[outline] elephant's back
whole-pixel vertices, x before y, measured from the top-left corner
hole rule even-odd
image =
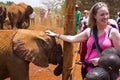
[[[10,50],[8,49],[11,49],[11,43],[14,36],[17,31],[18,30],[0,30],[0,35],[1,33],[0,38],[0,56],[4,51],[4,53]]]
[[[9,6],[8,9],[8,14],[18,14],[20,12],[18,11],[22,11],[25,12],[24,8],[21,7],[15,4],[13,4]]]
[[[15,38],[17,38],[17,37],[22,39],[23,37],[25,39],[37,37],[38,38],[45,38],[43,39],[50,37],[46,35],[44,31],[38,30],[29,30],[23,29],[19,29],[17,33]]]
[[[29,6],[23,2],[20,3],[16,5],[23,7],[25,9]]]
[[[49,38],[51,38],[45,34],[45,32],[38,30],[40,31],[34,30],[29,30],[23,29],[19,29],[15,36],[13,40],[13,42],[20,41],[26,45],[23,45],[27,48],[31,48],[32,45],[32,49],[36,47],[37,46],[36,39],[43,40],[44,41]]]
[[[13,4],[8,7],[8,12],[10,12],[14,10],[15,8],[16,10],[15,6],[16,8],[16,4]]]

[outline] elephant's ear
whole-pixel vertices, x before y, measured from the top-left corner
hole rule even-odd
[[[39,50],[35,51],[35,53],[31,60],[35,65],[43,67],[48,67],[48,62],[49,64],[47,54],[48,49],[48,45],[47,45],[45,40],[41,38],[37,38],[35,39],[34,39],[38,47],[38,49]]]
[[[29,15],[33,13],[33,8],[29,5],[28,4],[26,11],[27,15]]]
[[[43,48],[41,48],[45,45],[46,45],[44,40],[40,39],[35,39],[34,43],[35,41],[37,44],[37,48],[39,49],[32,49],[35,47],[33,46],[34,47],[30,50],[29,48],[25,47],[26,43],[25,43],[21,40],[19,40],[13,41],[13,50],[15,54],[16,55],[22,59],[27,60],[25,61],[33,62],[35,65],[43,67],[47,67],[48,65],[48,59]]]

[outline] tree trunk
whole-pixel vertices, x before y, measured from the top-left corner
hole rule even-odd
[[[64,49],[63,56],[63,61],[64,59],[63,64],[63,71],[62,80],[73,80],[73,69],[74,55],[75,53],[73,51],[73,45],[74,47],[73,43],[65,42],[64,41],[63,51]],[[76,0],[66,0],[65,3],[65,15],[64,13],[65,17],[64,30],[64,34],[67,35],[73,35],[74,33],[74,24],[75,10],[75,6]]]

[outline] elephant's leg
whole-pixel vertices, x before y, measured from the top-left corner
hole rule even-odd
[[[17,22],[16,22],[14,23],[13,24],[13,29],[17,29]]]
[[[2,25],[0,21],[0,29],[2,29]]]
[[[0,80],[4,80],[5,78],[9,77],[8,71],[5,63],[1,63],[3,64],[0,64]]]
[[[13,80],[29,80],[29,63],[23,60],[22,60],[15,56],[15,57],[10,58],[8,64],[7,62],[8,71],[10,75],[10,79]]]
[[[3,21],[1,21],[1,29],[3,29]]]
[[[10,21],[11,29],[13,29],[13,23],[14,22]]]
[[[19,22],[17,25],[17,28],[22,29],[22,24],[21,23],[23,22]]]
[[[4,17],[4,15],[2,15],[1,24],[1,29],[3,29]]]
[[[0,28],[1,30],[3,25],[2,24],[2,17],[0,17]]]
[[[17,27],[17,23],[19,22],[15,19],[13,20],[12,21],[12,29],[16,29]]]

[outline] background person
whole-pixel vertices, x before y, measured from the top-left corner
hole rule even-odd
[[[45,17],[46,26],[51,26],[52,22],[51,11],[51,9],[49,7],[45,14],[44,19]]]
[[[116,13],[118,14],[118,16],[116,20],[118,22],[120,19],[120,12]]]
[[[50,36],[54,36],[62,40],[69,42],[83,42],[87,40],[87,55],[86,53],[84,64],[82,64],[82,75],[83,79],[85,78],[88,71],[97,66],[98,66],[99,57],[99,53],[97,49],[96,48],[93,34],[93,30],[96,29],[97,33],[96,32],[98,39],[98,43],[101,49],[104,50],[108,48],[113,47],[119,50],[120,50],[120,35],[117,29],[113,28],[112,27],[109,23],[108,25],[109,13],[108,8],[106,4],[102,2],[96,2],[98,3],[94,4],[90,10],[89,18],[88,23],[88,28],[87,28],[82,32],[78,34],[74,35],[64,35],[55,33],[49,30],[46,31],[46,34]]]
[[[39,19],[39,23],[44,24],[45,18],[44,20],[45,13],[45,9],[41,9],[39,15],[40,13]]]
[[[55,20],[56,22],[56,27],[59,27],[60,25],[60,19],[59,15],[57,15]]]
[[[35,23],[35,11],[33,11],[33,12],[30,16],[30,21],[31,25],[34,25]]]
[[[79,31],[82,31],[86,29],[88,20],[89,18],[89,11],[88,10],[84,10],[83,15],[83,17],[81,21],[81,30]]]
[[[79,25],[81,17],[81,13],[78,9],[78,5],[75,5],[75,17],[74,30],[74,34],[77,34],[79,27]]]
[[[119,32],[120,30],[120,18],[117,23],[118,24]]]
[[[109,19],[108,21],[113,28],[116,28],[119,32],[119,28],[117,22],[113,19]]]
[[[83,63],[81,62],[85,60],[85,56],[87,52],[86,50],[87,48],[87,41],[83,42],[80,43],[78,54],[79,52],[80,55],[80,61],[76,63],[81,64]],[[83,17],[81,21],[81,27],[80,32],[84,31],[87,27],[87,25],[89,17],[89,11],[88,10],[84,10],[83,15]]]

